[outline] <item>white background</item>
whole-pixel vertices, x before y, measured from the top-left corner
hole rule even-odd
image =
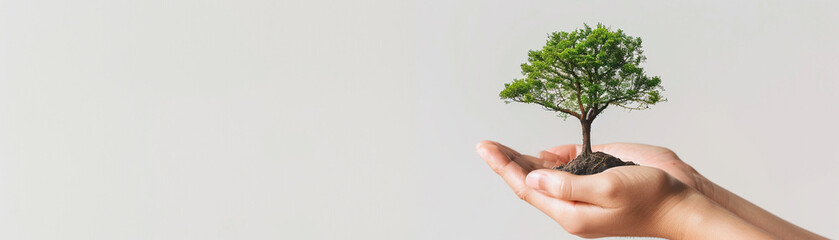
[[[669,147],[708,178],[791,222],[833,239],[839,237],[839,196],[837,192],[839,99],[839,4],[833,1],[264,1],[249,0],[111,1],[0,1],[0,239],[576,239],[536,209],[519,200],[473,151],[478,140],[493,139],[530,154],[557,145],[580,142],[579,123],[564,121],[534,105],[504,104],[497,95],[505,83],[519,76],[527,50],[542,47],[548,33],[600,22],[644,39],[648,74],[661,76],[668,101],[645,111],[608,110],[594,123],[593,143],[638,142]]]

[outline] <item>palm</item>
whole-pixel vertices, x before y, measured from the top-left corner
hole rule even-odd
[[[641,165],[655,167],[663,170],[689,186],[697,188],[698,178],[698,172],[688,165],[683,162],[674,152],[666,148],[650,145],[627,143],[615,143],[613,144],[608,144],[595,146],[596,151],[602,151],[621,158],[625,161],[632,161]]]
[[[693,168],[681,161],[677,155],[669,149],[650,145],[629,143],[614,143],[612,144],[595,145],[591,147],[593,151],[601,151],[620,158],[625,161],[632,161],[640,165],[654,167],[663,170],[687,185],[697,189],[700,182],[698,173]],[[508,147],[499,144],[509,158],[519,164],[527,172],[538,169],[549,168],[566,163],[576,157],[581,151],[581,146],[572,144],[558,146],[541,152],[540,157],[529,156],[520,154]]]

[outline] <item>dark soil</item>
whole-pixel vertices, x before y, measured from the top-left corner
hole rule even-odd
[[[602,172],[609,168],[621,166],[627,166],[638,165],[632,162],[625,162],[618,158],[602,152],[595,152],[585,156],[582,154],[569,162],[568,164],[564,164],[553,168],[557,170],[569,172],[576,175],[590,175]]]

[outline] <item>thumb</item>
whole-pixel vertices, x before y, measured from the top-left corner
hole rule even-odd
[[[567,172],[550,169],[541,169],[530,172],[526,177],[526,185],[551,197],[563,200],[572,201],[579,201],[592,203],[596,201],[598,196],[597,191],[599,183],[604,183],[598,180],[600,176],[593,175],[579,176]]]

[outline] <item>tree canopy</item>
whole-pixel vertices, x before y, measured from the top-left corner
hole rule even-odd
[[[629,109],[646,109],[651,105],[665,100],[660,93],[664,89],[660,86],[661,80],[658,76],[649,77],[639,65],[646,60],[641,47],[642,39],[626,35],[620,28],[615,31],[599,23],[594,29],[586,24],[583,28],[568,32],[555,32],[548,35],[548,40],[541,50],[529,50],[527,62],[520,65],[524,77],[505,84],[505,89],[500,92],[500,97],[508,103],[512,102],[533,103],[541,105],[547,110],[558,112],[561,117],[573,116],[589,126],[596,116],[608,107],[613,105]]]

